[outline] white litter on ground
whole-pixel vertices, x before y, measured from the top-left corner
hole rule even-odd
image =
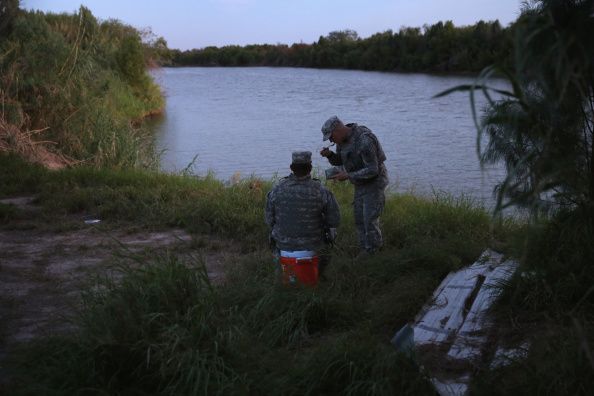
[[[517,361],[525,359],[527,357],[529,348],[529,343],[525,341],[522,345],[516,348],[506,348],[499,346],[496,351],[490,366],[491,369],[502,367],[513,363]]]
[[[422,362],[431,361],[429,370],[432,382],[440,395],[466,395],[472,370],[482,360],[489,333],[492,326],[487,313],[497,296],[497,285],[509,279],[517,269],[518,263],[512,260],[505,260],[502,254],[487,249],[473,265],[449,274],[435,291],[431,299],[421,310],[412,324],[407,325],[397,333],[392,342],[400,350],[405,351],[405,345],[414,343],[415,351]],[[497,354],[494,360],[500,359]],[[409,339],[405,341],[405,333]]]

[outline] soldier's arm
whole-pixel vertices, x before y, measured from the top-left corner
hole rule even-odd
[[[327,157],[330,164],[335,166],[339,166],[342,165],[342,161],[341,156],[336,153],[332,153],[332,155],[328,157]]]
[[[341,148],[337,147],[337,153],[331,152],[331,155],[327,157],[328,160],[331,165],[338,166],[343,165],[342,160],[340,153],[340,149]]]
[[[377,177],[379,173],[379,164],[377,150],[375,144],[369,138],[365,138],[362,142],[362,147],[361,152],[362,160],[364,165],[361,169],[348,173],[349,179],[354,182],[359,182],[368,180]]]
[[[324,217],[324,228],[337,228],[340,223],[340,212],[338,204],[333,194],[328,190],[322,187],[322,191],[324,203],[323,207]]]
[[[267,195],[265,211],[265,221],[267,225],[271,228],[275,225],[275,221],[274,198],[273,190],[271,190]]]

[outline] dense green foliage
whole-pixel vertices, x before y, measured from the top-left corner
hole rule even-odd
[[[486,68],[476,85],[453,88],[471,91],[472,99],[475,90],[484,93],[489,102],[479,121],[479,109],[473,108],[479,136],[479,153],[481,162],[486,165],[502,162],[507,169],[507,177],[498,188],[498,209],[516,205],[528,208],[535,213],[564,208],[591,208],[594,202],[594,43],[591,39],[594,35],[593,1],[581,1],[541,0],[534,7],[526,9],[516,24],[514,66],[512,70],[499,67]],[[506,75],[512,88],[511,92],[490,89],[485,82],[494,71]],[[494,102],[491,97],[492,91],[504,97]],[[483,147],[481,139],[486,142]]]
[[[0,36],[7,34],[11,31],[15,19],[19,11],[19,0],[0,0]]]
[[[272,183],[249,179],[229,187],[214,178],[164,174],[135,170],[119,171],[81,167],[54,172],[23,163],[14,157],[0,156],[0,191],[39,194],[37,202],[42,208],[28,225],[25,214],[5,227],[53,227],[64,218],[87,213],[97,214],[103,221],[100,226],[105,232],[130,225],[145,228],[178,225],[194,233],[197,245],[217,235],[242,248],[242,256],[232,256],[224,284],[211,285],[199,259],[192,259],[188,251],[168,252],[151,250],[141,253],[120,252],[122,277],[98,280],[89,286],[75,323],[79,326],[75,334],[34,343],[17,354],[19,371],[10,390],[14,394],[74,394],[88,390],[108,394],[350,394],[355,395],[434,394],[424,372],[407,358],[398,354],[389,342],[395,331],[413,317],[448,272],[473,262],[480,252],[494,240],[508,233],[512,224],[499,224],[493,228],[488,214],[467,200],[441,196],[428,199],[405,195],[389,195],[383,217],[387,243],[383,252],[362,262],[352,258],[357,251],[351,206],[353,190],[348,184],[329,183],[343,209],[338,243],[327,279],[318,289],[286,289],[277,287],[271,254],[265,250],[267,229],[263,221],[265,195]],[[15,215],[4,211],[8,218]]]
[[[485,370],[475,379],[474,388],[475,393],[499,394],[589,394],[594,386],[594,362],[592,348],[594,344],[594,243],[594,49],[592,39],[594,35],[594,0],[541,0],[529,4],[516,24],[514,41],[515,61],[512,71],[494,67],[486,68],[475,85],[456,87],[442,94],[457,90],[469,90],[478,131],[480,160],[483,164],[504,163],[508,174],[498,189],[498,210],[511,206],[527,207],[536,217],[516,254],[521,258],[520,272],[506,285],[497,311],[501,333],[517,345],[526,341],[530,348],[526,360],[518,359],[512,366]],[[512,88],[511,92],[493,90],[485,82],[494,72],[506,74]],[[481,118],[474,105],[475,90],[484,93],[489,102]],[[490,98],[493,91],[503,96],[496,102]]]
[[[297,43],[292,45],[260,45],[213,47],[184,51],[172,50],[172,61],[174,66],[285,66],[393,71],[424,72],[475,72],[492,63],[508,64],[511,60],[512,47],[511,38],[511,28],[502,28],[498,21],[490,22],[481,21],[471,26],[455,27],[450,20],[421,28],[404,28],[397,32],[388,31],[376,34],[364,39],[359,38],[356,32],[349,30],[332,32],[312,44]]]
[[[499,334],[503,344],[510,347],[522,346],[529,349],[526,358],[515,358],[510,366],[493,369],[483,368],[474,381],[474,393],[494,395],[527,394],[589,395],[594,386],[594,362],[593,358],[594,332],[594,270],[594,212],[585,212],[581,209],[559,213],[552,219],[533,225],[525,236],[520,252],[522,261],[519,273],[506,284],[502,285],[504,291],[495,312]]]
[[[77,14],[45,14],[38,12],[12,11],[10,22],[1,26],[3,32],[0,36],[0,101],[2,108],[0,115],[0,146],[3,150],[23,153],[22,142],[33,135],[44,135],[33,140],[45,140],[47,148],[66,157],[71,162],[81,161],[89,164],[121,167],[139,165],[153,157],[149,138],[143,130],[133,125],[136,120],[161,109],[164,103],[159,90],[146,73],[144,48],[139,32],[133,28],[112,20],[98,22],[88,9],[81,7]],[[40,158],[30,158],[42,162]]]

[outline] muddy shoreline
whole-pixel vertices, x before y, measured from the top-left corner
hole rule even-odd
[[[201,237],[193,236],[180,229],[142,231],[137,229],[120,229],[111,227],[103,221],[84,225],[85,216],[78,216],[69,220],[84,223],[79,229],[60,231],[37,229],[19,229],[18,222],[4,225],[0,232],[0,384],[7,381],[10,372],[3,362],[15,346],[41,337],[67,333],[74,328],[69,318],[77,309],[81,293],[95,277],[113,274],[114,266],[129,262],[131,266],[139,264],[126,259],[126,255],[151,255],[174,250],[176,255],[192,255],[205,264],[210,279],[214,282],[221,281],[225,264],[232,255],[240,253],[227,241],[214,240],[207,236]],[[34,217],[39,208],[34,205],[34,197],[16,197],[2,200],[4,204],[12,205]],[[220,249],[225,244],[226,250]]]

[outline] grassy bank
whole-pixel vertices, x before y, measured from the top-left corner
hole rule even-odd
[[[0,190],[6,195],[35,194],[45,217],[73,214],[92,214],[115,224],[135,224],[146,227],[180,226],[194,233],[208,233],[248,242],[258,248],[266,240],[267,230],[263,220],[265,196],[271,185],[271,181],[247,179],[228,186],[213,176],[199,177],[166,174],[140,170],[115,170],[80,167],[53,172],[38,166],[28,165],[16,156],[0,156],[2,171]],[[443,195],[428,199],[405,195],[393,195],[387,203],[383,218],[387,247],[398,249],[413,244],[421,244],[420,250],[430,249],[436,243],[447,245],[452,252],[463,253],[460,260],[451,260],[454,265],[473,260],[491,239],[501,235],[497,228],[493,236],[489,215],[467,199],[456,199]],[[329,183],[342,207],[341,246],[350,252],[356,245],[351,205],[353,190],[349,184]]]
[[[475,394],[587,394],[592,385],[593,301],[591,266],[594,261],[592,214],[571,212],[527,226],[508,221],[496,222],[483,210],[467,200],[443,196],[423,198],[405,194],[390,195],[382,218],[387,248],[364,263],[354,260],[356,242],[351,209],[352,189],[346,184],[329,183],[342,208],[343,220],[327,282],[315,290],[286,290],[275,286],[274,268],[266,244],[263,207],[271,182],[251,179],[229,186],[211,176],[196,177],[135,170],[121,171],[83,167],[52,172],[10,156],[0,156],[0,189],[2,197],[33,194],[40,209],[34,216],[9,205],[0,206],[2,228],[48,231],[72,230],[82,227],[81,217],[91,214],[102,219],[102,229],[160,229],[181,226],[201,240],[215,236],[240,245],[242,254],[229,263],[225,284],[213,286],[206,277],[203,263],[173,250],[133,257],[137,265],[122,264],[120,281],[93,279],[83,296],[83,304],[72,319],[80,329],[68,337],[56,336],[26,345],[13,356],[14,382],[10,389],[19,394],[70,394],[87,390],[98,393],[223,394],[357,394],[434,394],[424,371],[394,350],[389,341],[397,329],[411,320],[447,273],[473,262],[485,247],[494,246],[521,260],[519,274],[503,287],[502,298],[496,308],[497,335],[505,345],[514,346],[529,342],[528,357],[501,368],[478,367],[472,387]]]
[[[230,264],[224,285],[210,285],[201,262],[173,252],[162,252],[136,259],[141,269],[132,270],[124,265],[121,281],[102,280],[83,295],[83,306],[74,320],[80,328],[73,336],[51,338],[24,347],[15,358],[20,362],[13,389],[21,393],[70,394],[88,389],[98,393],[229,394],[321,394],[429,394],[433,392],[423,371],[397,352],[388,342],[399,327],[411,320],[447,272],[473,262],[484,248],[496,241],[499,245],[516,227],[510,223],[492,224],[490,216],[467,200],[441,196],[428,199],[407,195],[390,195],[382,218],[387,248],[364,263],[354,260],[355,238],[351,208],[352,188],[345,184],[329,183],[342,208],[343,220],[327,283],[315,290],[286,290],[275,286],[274,268],[266,244],[266,230],[263,220],[263,206],[271,183],[248,179],[229,187],[212,177],[169,175],[137,170],[119,171],[81,167],[54,172],[27,164],[14,157],[1,156],[0,190],[6,195],[35,194],[42,211],[30,220],[25,213],[5,211],[5,227],[50,229],[79,228],[80,216],[91,213],[103,219],[101,227],[184,228],[197,235],[218,235],[242,246],[243,254]]]
[[[39,12],[27,12],[16,8],[3,16],[3,30],[0,35],[0,152],[14,152],[31,161],[54,167],[77,163],[95,166],[122,167],[149,165],[155,161],[151,145],[152,139],[139,123],[142,118],[161,110],[164,103],[159,89],[146,72],[145,49],[138,30],[114,20],[98,21],[87,8],[81,7],[76,14],[46,14]]]

